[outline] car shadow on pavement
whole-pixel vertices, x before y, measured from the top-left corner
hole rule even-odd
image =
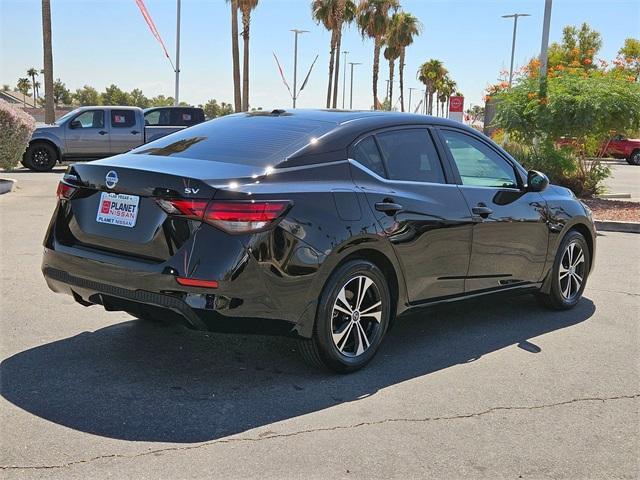
[[[571,311],[552,312],[539,307],[531,295],[509,298],[487,298],[430,308],[401,318],[388,334],[377,356],[364,370],[348,375],[335,375],[308,367],[299,359],[292,338],[204,333],[186,330],[176,325],[161,325],[138,320],[129,321],[29,349],[7,359],[0,364],[1,394],[7,401],[39,417],[76,430],[116,439],[157,442],[201,442],[219,438],[353,401],[404,381],[475,360],[491,352],[513,345],[539,355],[540,348],[530,343],[528,339],[583,322],[595,313],[595,305],[586,297]]]

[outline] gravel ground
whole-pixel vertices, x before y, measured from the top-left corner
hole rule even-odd
[[[632,222],[640,222],[640,203],[628,201],[601,199],[585,199],[582,201],[592,209],[595,220],[600,220]]]

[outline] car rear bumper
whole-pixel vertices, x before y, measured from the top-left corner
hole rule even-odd
[[[184,287],[177,284],[174,275],[157,271],[157,266],[137,269],[114,264],[45,248],[42,265],[43,274],[50,289],[55,292],[73,296],[76,301],[84,306],[99,305],[110,311],[124,311],[139,316],[150,315],[156,318],[178,321],[193,329],[208,331],[288,335],[295,334],[296,322],[289,320],[277,319],[277,313],[264,308],[264,304],[255,305],[250,294],[245,298],[232,297],[214,289]]]

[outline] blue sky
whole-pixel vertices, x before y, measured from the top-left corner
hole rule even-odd
[[[496,80],[500,70],[508,67],[511,45],[512,21],[500,18],[504,13],[525,12],[533,16],[519,20],[516,62],[518,66],[539,53],[541,36],[544,0],[402,0],[403,9],[417,16],[424,25],[424,32],[406,52],[406,87],[421,87],[414,76],[418,66],[430,58],[441,58],[467,99],[466,103],[480,103],[487,84]],[[52,0],[54,73],[72,89],[89,84],[101,90],[112,82],[127,90],[140,87],[148,96],[173,94],[174,74],[159,45],[152,36],[133,0]],[[326,92],[330,34],[311,20],[309,0],[262,0],[252,17],[251,68],[251,106],[269,108],[291,106],[291,100],[280,78],[272,56],[276,51],[291,84],[293,57],[293,27],[311,31],[299,37],[299,78],[303,77],[316,54],[320,55],[307,87],[300,96],[298,107],[323,107]],[[197,105],[211,98],[229,102],[233,99],[232,86],[229,9],[224,0],[182,0],[181,99]],[[559,40],[564,25],[587,22],[602,34],[604,45],[598,57],[612,60],[626,37],[640,37],[640,0],[554,0],[550,40]],[[0,0],[0,83],[14,85],[30,66],[42,68],[40,0]],[[369,108],[371,104],[371,74],[373,42],[362,38],[354,25],[345,31],[342,50],[349,50],[348,61],[363,62],[354,73],[354,108]],[[145,0],[146,4],[172,56],[175,48],[175,0]],[[379,90],[384,92],[388,71],[386,64],[381,62]]]

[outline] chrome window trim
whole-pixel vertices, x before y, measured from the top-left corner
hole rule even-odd
[[[379,181],[388,184],[395,184],[418,185],[448,186],[454,187],[459,185],[456,184],[449,183],[427,182],[417,181],[403,180],[399,180],[389,179],[381,177],[377,174],[371,170],[354,159],[348,157],[348,162],[374,178]]]

